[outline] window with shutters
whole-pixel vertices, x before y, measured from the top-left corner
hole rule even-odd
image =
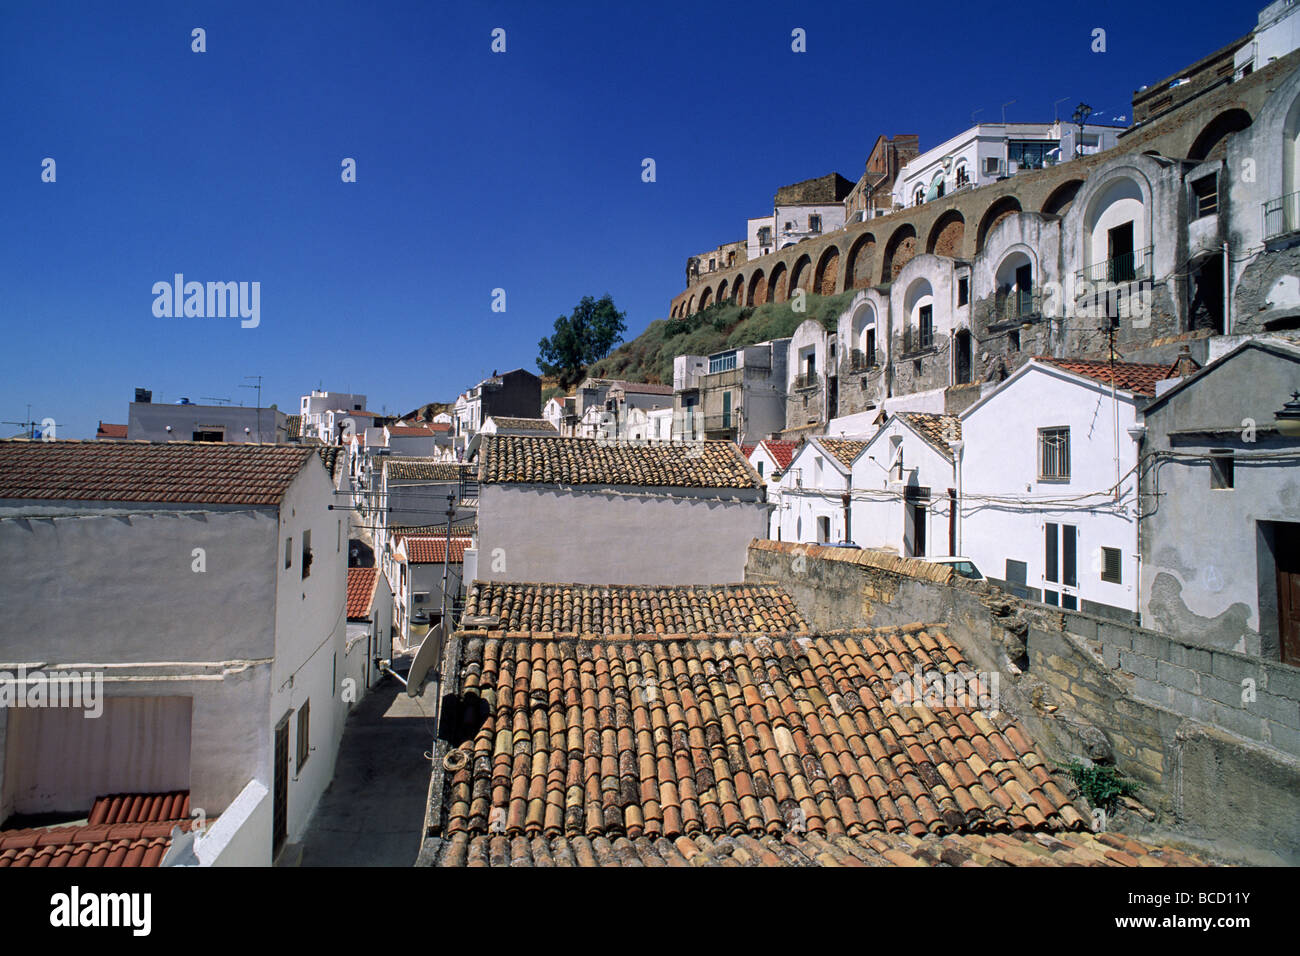
[[[1118,584],[1122,583],[1121,578],[1121,552],[1119,548],[1101,547],[1101,580],[1108,582]]]
[[[300,773],[310,754],[310,701],[308,698],[298,711],[297,728],[297,771]]]

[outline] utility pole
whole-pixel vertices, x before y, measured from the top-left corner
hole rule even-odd
[[[1110,320],[1098,330],[1107,335],[1112,405],[1113,410],[1114,450],[1115,472],[1116,478],[1114,493],[1117,502],[1120,497],[1120,486],[1121,480],[1119,442],[1119,417],[1117,397],[1115,363],[1116,359],[1115,336],[1118,328]]]
[[[258,443],[262,443],[261,414],[261,399],[262,379],[262,375],[246,375],[244,379],[251,380],[256,379],[256,385],[242,384],[239,386],[245,388],[256,389],[257,395],[257,425]]]
[[[456,494],[448,494],[448,507],[446,512],[447,520],[447,526],[444,551],[444,562],[442,584],[440,623],[444,639],[450,632],[447,623],[447,591],[449,579],[449,560],[452,523],[455,512]]]
[[[37,426],[45,427],[45,421],[39,422],[32,419],[31,412],[31,404],[27,402],[27,419],[24,421],[6,421],[0,422],[0,424],[9,424],[18,426],[23,428],[25,437],[32,439],[39,437],[44,438],[44,431],[38,436],[36,432]],[[56,429],[63,426],[61,424],[50,421],[49,426]]]

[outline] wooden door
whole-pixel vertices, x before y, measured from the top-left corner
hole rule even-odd
[[[1275,540],[1280,655],[1283,662],[1295,666],[1300,666],[1300,525],[1278,523]]]

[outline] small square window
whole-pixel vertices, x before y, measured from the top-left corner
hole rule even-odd
[[[1121,562],[1121,552],[1119,548],[1101,547],[1101,580],[1112,583],[1118,584],[1122,583]]]
[[[1070,478],[1070,452],[1069,427],[1049,428],[1039,430],[1039,478],[1045,480],[1065,480]]]
[[[1216,214],[1218,210],[1217,174],[1211,174],[1195,181],[1191,184],[1192,196],[1193,218],[1200,218]]]
[[[1232,450],[1228,449],[1213,449],[1210,454],[1211,476],[1211,489],[1233,489],[1235,480],[1234,457]]]

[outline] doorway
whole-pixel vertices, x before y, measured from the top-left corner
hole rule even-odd
[[[277,725],[275,731],[274,761],[273,826],[273,837],[272,860],[277,855],[287,836],[287,801],[289,762],[289,725],[290,713],[285,714]]]
[[[910,487],[905,489],[904,502],[905,521],[904,536],[904,557],[924,557],[927,552],[927,515],[929,506],[930,488]]]
[[[1300,666],[1300,524],[1279,522],[1274,524],[1274,547],[1278,609],[1278,630],[1280,657],[1282,662],[1294,666]]]
[[[1128,282],[1135,278],[1134,246],[1134,225],[1131,221],[1110,229],[1108,235],[1109,281],[1113,283]]]

